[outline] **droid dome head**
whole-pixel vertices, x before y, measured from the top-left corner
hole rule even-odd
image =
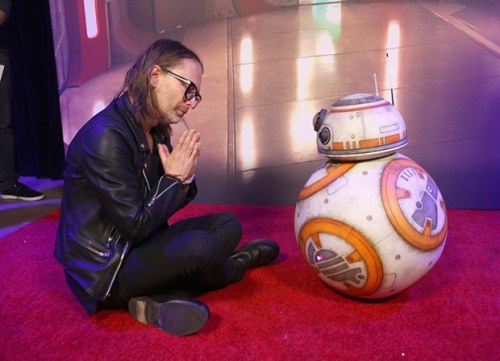
[[[319,153],[324,154],[331,159],[341,161],[357,161],[378,158],[392,154],[407,144],[407,132],[405,123],[399,111],[389,102],[377,95],[361,93],[347,96],[340,99],[333,104],[330,109],[321,109],[313,119],[314,128],[317,133],[317,145]]]

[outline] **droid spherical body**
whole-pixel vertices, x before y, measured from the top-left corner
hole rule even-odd
[[[395,152],[406,140],[406,129],[402,116],[386,119],[378,115],[365,115],[352,118],[353,129],[350,134],[355,134],[360,145],[357,155],[355,145],[348,149],[332,148],[328,161],[312,174],[300,192],[295,210],[295,233],[299,249],[306,261],[322,280],[337,291],[359,298],[382,298],[395,295],[413,284],[425,275],[438,261],[445,245],[447,233],[447,218],[445,202],[434,180],[422,167],[408,157]],[[371,142],[371,151],[362,145],[364,139],[372,139],[373,133],[367,132],[368,128],[383,130],[393,121],[399,125],[390,127],[394,134],[399,132],[399,137],[392,137],[392,142],[383,140],[378,143]],[[316,115],[314,122],[318,138],[322,129],[329,127],[335,140],[341,141],[335,134],[341,129],[336,127],[336,119],[330,121],[325,117],[318,127],[320,112]],[[379,97],[361,94],[341,100],[362,99],[364,109],[353,112],[365,111],[370,102],[381,103]],[[374,123],[364,127],[366,132],[356,133],[361,116],[363,123]],[[349,128],[350,123],[342,116],[343,128]],[[318,151],[324,150],[322,141],[318,139]],[[364,161],[357,161],[359,153]],[[382,107],[393,107],[389,102]],[[349,130],[343,129],[344,134],[349,134]],[[340,161],[347,157],[349,161]]]

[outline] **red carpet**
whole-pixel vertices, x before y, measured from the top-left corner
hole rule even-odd
[[[367,302],[346,298],[328,288],[308,267],[296,247],[293,229],[293,207],[191,205],[183,215],[195,215],[214,211],[229,210],[239,215],[244,225],[244,242],[263,236],[277,240],[281,245],[283,254],[276,265],[251,271],[241,283],[203,296],[212,313],[207,326],[198,334],[182,338],[166,334],[152,327],[137,323],[124,311],[108,311],[89,318],[64,284],[62,271],[52,256],[53,243],[58,215],[54,213],[0,240],[0,323],[0,360],[346,360],[498,360],[500,356],[499,338],[499,247],[500,211],[449,211],[449,232],[446,246],[439,262],[424,278],[397,297],[385,301]]]

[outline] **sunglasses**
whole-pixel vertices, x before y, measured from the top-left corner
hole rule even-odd
[[[165,68],[161,69],[167,74],[186,84],[187,84],[186,91],[185,89],[184,97],[185,101],[190,101],[194,98],[195,102],[192,107],[192,109],[196,108],[199,104],[201,102],[202,98],[195,84],[191,81]]]

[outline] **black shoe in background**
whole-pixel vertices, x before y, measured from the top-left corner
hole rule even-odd
[[[15,182],[12,186],[5,190],[1,192],[0,198],[4,199],[8,199],[28,201],[35,201],[43,199],[45,195],[19,182]]]

